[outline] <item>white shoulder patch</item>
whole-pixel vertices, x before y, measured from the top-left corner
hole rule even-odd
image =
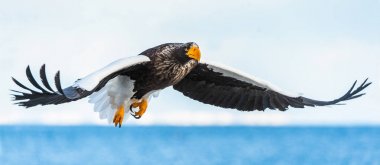
[[[213,62],[205,62],[203,63],[207,64],[208,68],[213,70],[213,71],[221,73],[225,76],[227,77],[231,77],[254,85],[259,87],[271,90],[282,94],[291,97],[298,97],[299,95],[292,94],[288,92],[286,92],[282,90],[276,86],[272,84],[271,83],[259,78],[243,72],[231,67],[221,64]]]
[[[97,71],[92,73],[89,75],[83,78],[78,80],[74,83],[73,87],[78,87],[85,90],[90,91],[94,89],[99,83],[102,79],[113,73],[122,69],[125,68],[138,64],[150,61],[149,57],[143,55],[140,55],[136,56],[124,58],[123,58],[113,62],[110,64]]]

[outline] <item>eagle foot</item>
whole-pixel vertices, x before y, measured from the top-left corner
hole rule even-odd
[[[140,102],[137,101],[131,104],[130,109],[133,113],[130,115],[132,116],[136,119],[140,119],[144,114],[146,111],[148,105],[148,101],[146,99],[142,99],[142,101]],[[139,111],[136,112],[131,109],[134,108],[139,108]]]
[[[115,125],[115,127],[119,126],[119,128],[121,127],[124,117],[125,110],[124,109],[124,105],[121,105],[116,112],[114,116],[113,122]]]

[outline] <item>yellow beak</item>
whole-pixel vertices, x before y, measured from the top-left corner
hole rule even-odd
[[[187,54],[188,57],[196,60],[199,62],[201,57],[201,53],[199,47],[196,45],[192,45],[191,47],[186,54]]]

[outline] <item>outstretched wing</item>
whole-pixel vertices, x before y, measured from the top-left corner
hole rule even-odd
[[[47,79],[45,69],[45,65],[42,66],[40,70],[40,78],[43,86],[38,83],[35,79],[32,74],[29,66],[27,67],[26,72],[27,77],[30,82],[38,91],[29,88],[24,85],[18,81],[14,78],[11,79],[20,87],[28,91],[26,92],[11,90],[16,93],[11,95],[14,95],[14,100],[18,105],[27,107],[31,107],[39,105],[60,104],[77,100],[86,97],[95,92],[101,89],[108,81],[117,76],[139,68],[142,64],[143,65],[151,60],[148,57],[143,55],[131,57],[121,59],[116,61],[93,73],[83,78],[76,81],[73,85],[63,89],[60,82],[60,72],[58,71],[55,76],[55,85],[56,91],[52,88]]]
[[[278,109],[282,111],[287,110],[289,106],[297,108],[303,108],[306,106],[321,106],[338,104],[340,102],[360,97],[365,94],[358,93],[360,92],[371,84],[365,80],[360,86],[355,89],[356,82],[346,94],[339,98],[331,101],[319,101],[300,96],[296,96],[285,93],[275,86],[267,82],[244,73],[242,73],[232,68],[218,64],[205,63],[201,63],[181,81],[177,84],[173,86],[175,90],[182,92],[186,96],[204,103],[226,108],[231,108],[246,111],[260,110],[262,111],[267,108],[272,109]]]

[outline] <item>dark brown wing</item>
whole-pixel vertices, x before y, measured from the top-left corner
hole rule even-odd
[[[35,79],[32,74],[29,65],[26,70],[26,75],[29,81],[38,91],[32,89],[27,87],[18,81],[14,78],[11,79],[20,87],[26,90],[28,92],[23,92],[15,90],[11,90],[16,94],[12,94],[14,98],[15,104],[26,107],[31,107],[39,105],[60,104],[78,100],[88,96],[104,87],[108,81],[114,78],[119,75],[127,75],[131,72],[141,69],[147,62],[148,58],[138,57],[134,57],[135,61],[129,62],[125,59],[118,60],[111,64],[102,69],[82,79],[80,79],[73,85],[63,89],[60,82],[60,72],[58,71],[55,76],[55,84],[56,90],[53,90],[48,81],[45,70],[45,65],[42,66],[40,70],[40,78],[43,86],[38,83]],[[95,86],[88,88],[88,82],[95,82]],[[104,75],[104,70],[106,70],[108,74]],[[128,64],[125,66],[119,64]],[[121,65],[116,67],[115,65]]]
[[[40,91],[33,90],[27,87],[14,78],[12,76],[12,80],[20,87],[26,90],[28,92],[23,92],[15,90],[11,90],[17,94],[12,94],[17,105],[28,107],[36,106],[37,105],[60,104],[72,101],[74,101],[87,96],[91,93],[89,92],[83,92],[81,96],[74,99],[71,99],[67,97],[63,94],[63,91],[60,84],[60,73],[58,72],[56,73],[55,78],[55,86],[57,90],[58,91],[54,91],[51,86],[50,86],[46,77],[45,69],[45,65],[43,65],[40,70],[40,77],[43,84],[46,89],[46,90],[41,86],[40,86],[34,78],[30,70],[30,69],[29,65],[26,70],[26,74],[28,79],[33,86],[39,90]]]
[[[358,93],[371,84],[366,81],[354,90],[356,82],[348,92],[343,96],[332,101],[319,101],[299,96],[296,97],[285,94],[272,88],[270,84],[267,84],[241,73],[236,72],[227,68],[215,65],[201,63],[181,81],[177,84],[173,86],[175,90],[182,92],[186,96],[204,103],[226,108],[231,108],[246,111],[260,110],[262,111],[268,108],[271,109],[277,109],[283,111],[287,110],[289,106],[297,108],[303,108],[306,106],[321,106],[337,104],[342,101],[353,99],[365,95]]]

